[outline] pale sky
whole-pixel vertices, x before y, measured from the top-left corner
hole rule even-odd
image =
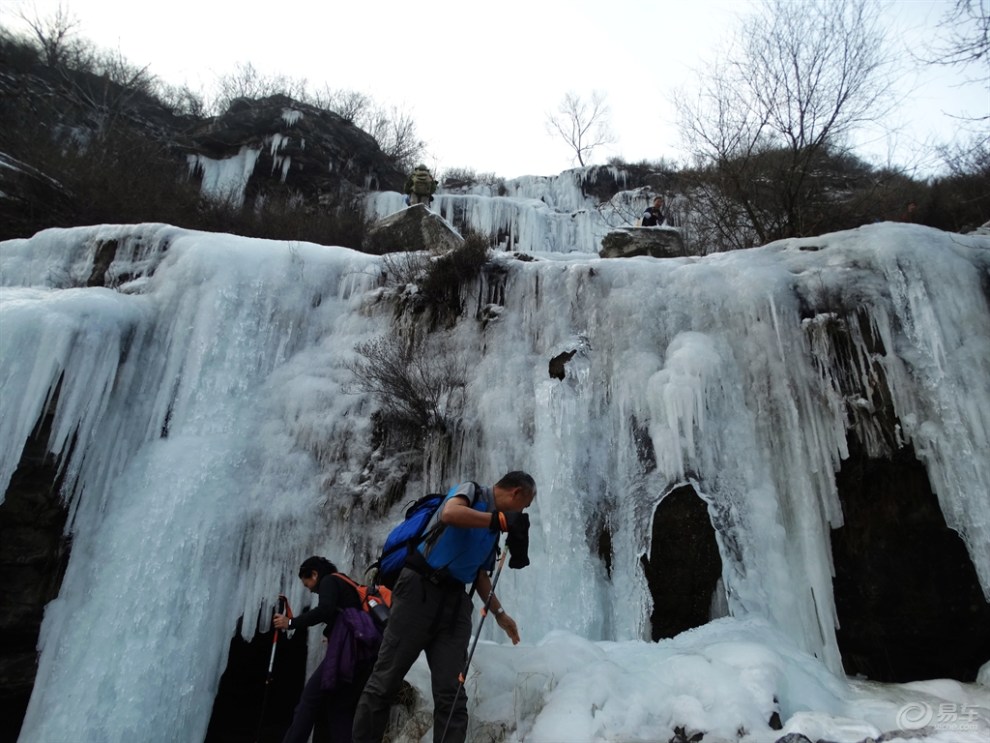
[[[389,0],[297,0],[291,3],[221,2],[214,0],[161,0],[151,3],[123,3],[112,0],[64,0],[62,4],[79,22],[79,34],[102,47],[117,49],[131,62],[174,84],[186,83],[195,90],[208,90],[217,78],[248,61],[262,74],[305,78],[312,90],[327,86],[357,90],[411,112],[428,147],[426,162],[436,169],[466,167],[507,177],[556,174],[574,164],[572,150],[545,130],[546,117],[568,90],[587,97],[596,89],[606,93],[616,144],[596,152],[593,163],[614,155],[630,160],[685,159],[670,102],[672,90],[691,83],[694,69],[703,69],[752,0],[597,0],[503,0],[497,3],[439,0],[419,4]],[[907,49],[918,53],[953,0],[888,0],[885,18],[903,65],[901,89],[905,101],[886,122],[901,129],[892,139],[874,132],[861,155],[915,166],[926,144],[945,143],[954,136],[960,124],[948,114],[990,114],[990,96],[981,85],[956,86],[961,72],[918,65]],[[0,0],[0,23],[19,28],[18,13],[49,17],[59,5],[58,0]]]

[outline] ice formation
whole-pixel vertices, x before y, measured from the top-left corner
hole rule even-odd
[[[499,236],[501,249],[525,252],[599,252],[603,235],[622,224],[630,224],[647,203],[647,195],[623,190],[611,203],[599,204],[584,192],[586,180],[604,171],[617,183],[624,184],[626,176],[619,168],[589,167],[569,170],[555,176],[526,176],[456,188],[437,190],[432,208],[452,224],[465,225],[482,234]],[[370,193],[367,203],[369,215],[377,220],[403,207],[402,194],[387,191]]]
[[[485,324],[468,315],[440,334],[448,352],[470,360],[472,371],[459,443],[446,468],[427,467],[409,484],[409,497],[468,478],[491,481],[508,469],[527,469],[541,488],[532,511],[531,568],[503,575],[500,592],[531,648],[519,653],[486,628],[469,691],[476,725],[498,725],[507,740],[648,740],[651,729],[666,741],[676,720],[720,734],[746,728],[750,741],[775,739],[765,722],[776,695],[786,731],[818,730],[835,740],[852,741],[898,725],[904,703],[952,703],[976,711],[975,736],[987,735],[990,694],[985,687],[934,682],[882,691],[842,679],[834,626],[829,529],[842,523],[833,474],[846,452],[847,402],[827,365],[829,334],[822,331],[841,308],[864,311],[882,347],[855,341],[865,385],[872,363],[882,368],[901,430],[923,462],[949,525],[962,534],[986,594],[990,595],[990,315],[985,287],[990,269],[990,237],[951,235],[919,226],[886,224],[702,258],[602,260],[585,248],[596,228],[513,222],[498,202],[466,194],[439,200],[438,209],[478,207],[477,223],[524,232],[535,262],[495,255],[505,273],[469,288],[481,304],[503,297]],[[51,230],[0,245],[0,494],[6,487],[39,415],[58,394],[49,448],[61,457],[74,544],[61,592],[46,610],[40,641],[40,666],[21,740],[202,740],[237,618],[247,638],[258,628],[259,607],[282,590],[304,603],[293,569],[303,555],[324,553],[359,574],[402,506],[377,517],[365,488],[375,400],[356,391],[350,367],[356,345],[386,332],[394,312],[382,287],[382,259],[341,248],[191,232],[159,224]],[[650,600],[639,560],[649,547],[651,514],[667,492],[689,481],[707,504],[722,558],[728,617],[667,642],[647,643]],[[614,537],[611,576],[589,543],[588,525],[605,515]],[[100,243],[119,244],[106,288],[85,288]],[[573,351],[563,380],[548,375],[549,359]],[[927,741],[966,739],[931,728]],[[656,466],[642,462],[642,430]],[[427,690],[422,666],[412,680]]]
[[[191,174],[202,173],[201,191],[203,195],[221,201],[229,202],[233,206],[243,206],[245,188],[254,170],[262,148],[253,148],[245,145],[241,147],[237,155],[219,160],[202,155],[187,155],[187,163]]]

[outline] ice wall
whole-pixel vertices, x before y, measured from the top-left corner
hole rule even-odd
[[[326,399],[320,411],[330,430],[355,401],[340,394],[319,340],[330,337],[345,353],[369,332],[359,306],[379,277],[373,259],[348,250],[182,233],[171,228],[147,226],[144,242],[158,247],[159,268],[137,297],[100,288],[51,288],[43,270],[30,287],[2,289],[3,422],[17,421],[15,430],[3,429],[3,473],[9,473],[19,457],[27,422],[61,380],[52,449],[66,453],[65,440],[75,438],[67,491],[72,511],[72,555],[59,597],[46,610],[40,641],[41,661],[21,740],[155,740],[202,739],[226,653],[223,640],[243,613],[248,635],[253,634],[261,598],[279,592],[299,554],[339,530],[313,518],[321,511],[321,470],[290,438],[284,420],[301,414],[291,403],[312,396]],[[88,274],[94,251],[93,230],[59,232],[64,262]],[[40,264],[50,233],[33,240],[4,244],[2,269]],[[280,377],[300,362],[305,365],[289,378]],[[117,268],[129,268],[126,251]],[[122,229],[126,243],[136,230]]]
[[[856,352],[882,365],[904,439],[915,443],[950,525],[963,535],[986,592],[990,593],[990,314],[985,287],[990,266],[990,238],[955,236],[911,225],[877,225],[842,233],[705,258],[601,260],[589,254],[549,252],[528,263],[501,254],[504,287],[474,286],[482,298],[504,295],[504,305],[487,324],[465,316],[441,340],[473,368],[462,432],[448,469],[414,476],[407,496],[469,478],[491,482],[508,469],[523,468],[534,474],[541,490],[532,510],[531,568],[504,574],[499,591],[529,642],[561,628],[591,640],[647,638],[650,601],[638,558],[648,550],[653,509],[673,486],[690,481],[707,503],[722,555],[727,604],[733,616],[764,619],[837,671],[828,528],[842,523],[833,474],[846,450],[846,405],[837,382],[816,361],[826,356],[816,321],[859,309],[883,341],[881,352],[859,340]],[[61,593],[45,612],[39,672],[21,740],[143,740],[202,739],[233,628],[243,614],[245,636],[254,634],[259,606],[285,589],[295,606],[304,603],[294,568],[309,553],[325,554],[359,573],[402,506],[375,517],[369,479],[374,401],[356,392],[348,365],[355,345],[387,331],[394,315],[376,258],[340,248],[271,242],[147,225],[50,231],[0,245],[0,471],[8,479],[37,416],[61,379],[51,448],[65,457],[74,547]],[[101,244],[116,235],[121,246],[108,275],[130,278],[116,290],[84,287]],[[614,551],[611,577],[596,553],[591,524],[609,523]],[[548,361],[573,350],[563,381],[549,376]],[[651,457],[639,452],[645,430]]]
[[[187,164],[191,175],[201,174],[202,178],[200,190],[203,196],[239,207],[243,205],[246,186],[253,172],[262,148],[253,148],[245,145],[241,147],[237,155],[219,160],[202,155],[187,155]],[[290,160],[286,158],[276,157],[276,165],[288,168]],[[278,151],[280,143],[274,141],[270,144],[273,154]],[[285,172],[281,177],[284,183]]]
[[[532,176],[477,184],[451,189],[439,189],[430,208],[453,225],[496,237],[500,249],[525,253],[548,252],[577,252],[597,253],[606,234],[617,227],[630,224],[647,203],[647,194],[623,193],[614,204],[601,204],[586,192],[585,184],[603,168],[597,166],[570,170],[552,177]],[[379,220],[405,207],[402,195],[395,192],[372,192],[367,197],[368,215]],[[625,176],[618,168],[604,168],[616,183],[622,183]]]

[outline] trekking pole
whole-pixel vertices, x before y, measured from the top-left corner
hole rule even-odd
[[[491,584],[489,595],[481,612],[481,619],[473,640],[465,666],[458,678],[458,686],[450,710],[441,739],[441,743],[445,740],[457,701],[466,681],[467,673],[479,640],[484,621],[488,614],[490,605],[495,594],[495,589],[508,554],[507,546],[501,556]]]
[[[255,739],[256,743],[260,740],[261,732],[269,695],[270,686],[274,678],[273,670],[278,640],[281,631],[274,628],[271,654],[265,684],[265,688],[259,721],[258,730]],[[287,599],[284,595],[280,595],[278,599],[278,605],[277,614],[284,614],[291,619],[292,613]]]

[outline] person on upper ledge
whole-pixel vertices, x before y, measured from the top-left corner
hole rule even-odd
[[[437,188],[437,183],[425,164],[418,164],[408,178],[405,184],[404,191],[407,195],[407,202],[409,206],[422,204],[428,208],[433,199],[433,195]]]
[[[917,202],[912,200],[907,203],[903,211],[898,218],[898,221],[911,223],[912,222],[917,222],[919,215]]]
[[[654,198],[653,205],[649,207],[644,211],[641,222],[641,226],[646,227],[650,227],[663,225],[666,221],[666,216],[663,210],[664,200],[662,196],[658,196]]]

